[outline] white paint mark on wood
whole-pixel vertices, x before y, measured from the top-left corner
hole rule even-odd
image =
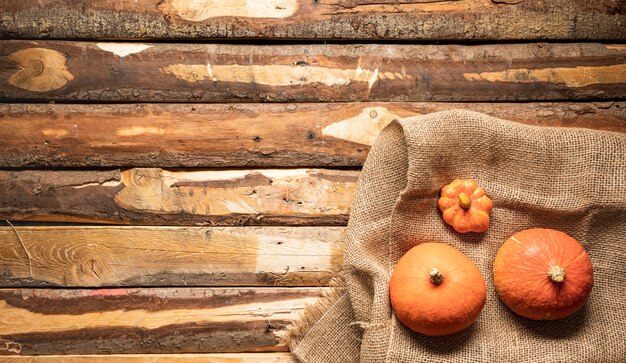
[[[213,81],[217,81],[217,80],[214,75],[213,72],[212,68],[211,63],[207,63],[207,74],[209,78]]]
[[[368,89],[372,90],[371,89],[376,81],[377,81],[379,72],[379,68],[376,68],[374,72],[373,71],[368,82]]]
[[[473,81],[504,82],[521,83],[529,83],[544,82],[562,84],[568,87],[583,87],[596,84],[615,84],[626,83],[626,64],[619,64],[607,66],[589,66],[563,67],[536,69],[510,69],[503,71],[496,72],[464,73],[464,77],[468,80]]]
[[[43,129],[42,132],[45,136],[51,136],[60,137],[69,135],[69,130],[61,129]]]
[[[83,184],[81,185],[73,186],[74,189],[79,189],[92,186],[96,186],[113,187],[119,186],[121,183],[120,181],[105,181],[107,182],[100,183],[96,182]]]
[[[360,77],[364,74],[365,74],[370,77],[369,78],[367,82],[368,82],[368,90],[372,90],[371,89],[374,83],[378,80],[379,72],[379,68],[376,68],[373,72],[369,70],[365,70],[363,69],[359,66],[358,65],[355,71],[355,76]]]
[[[105,51],[110,52],[120,57],[125,57],[131,54],[138,53],[146,49],[154,47],[152,45],[132,43],[97,43],[96,46]]]
[[[321,130],[323,135],[329,136],[365,145],[372,145],[383,128],[393,120],[400,117],[392,113],[386,107],[369,107],[363,109],[359,115],[351,118],[333,123]]]
[[[243,179],[247,176],[252,174],[264,176],[270,179],[279,179],[299,177],[307,177],[309,169],[259,169],[254,171],[246,170],[220,170],[214,171],[210,170],[198,171],[176,171],[162,170],[161,173],[164,184],[170,187],[176,183],[185,182],[218,181],[235,181],[239,179]]]
[[[167,3],[158,7],[162,10],[174,13],[186,20],[196,22],[218,17],[236,17],[259,18],[286,18],[294,15],[298,9],[298,0],[172,0]]]
[[[135,136],[150,135],[156,135],[161,136],[165,134],[165,129],[154,127],[131,126],[129,127],[124,127],[117,130],[116,134],[119,136],[131,137]]]
[[[348,69],[293,65],[216,65],[210,64],[174,64],[159,69],[164,73],[173,75],[177,78],[189,82],[198,82],[208,79],[221,82],[256,84],[274,86],[300,86],[308,84],[323,84],[327,86],[344,86],[354,82],[367,82],[370,89],[378,78],[378,68],[373,70],[357,68],[353,70]]]

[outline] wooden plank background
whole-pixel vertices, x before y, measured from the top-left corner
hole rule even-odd
[[[90,290],[32,289],[0,289],[0,309],[3,317],[0,321],[0,348],[0,355],[7,354],[37,355],[48,354],[117,354],[121,353],[140,354],[223,352],[283,352],[288,350],[284,338],[287,327],[303,309],[305,305],[314,303],[325,294],[322,288],[178,288],[106,289]]]
[[[253,38],[259,39],[320,40],[332,39],[401,40],[452,40],[457,41],[554,39],[559,40],[626,39],[626,6],[622,0],[547,0],[541,1],[509,0],[273,0],[253,2],[249,5],[241,0],[165,0],[116,1],[110,0],[81,0],[78,7],[74,0],[39,0],[34,7],[31,1],[0,0],[3,16],[0,25],[0,36],[32,38],[125,39],[175,39],[179,40]]]
[[[360,103],[220,104],[0,104],[0,167],[10,168],[31,167],[45,168],[106,167],[360,167],[379,131],[393,119],[453,109],[462,108],[485,113],[501,118],[537,126],[581,127],[621,132],[626,122],[626,102],[451,103],[422,102]]]
[[[82,226],[7,227],[0,227],[0,287],[48,286],[71,287],[161,286],[326,286],[330,278],[339,271],[343,263],[344,229],[340,227],[153,227]]]
[[[333,292],[332,279],[342,267],[346,225],[360,168],[378,134],[391,120],[445,110],[463,108],[522,123],[546,127],[580,127],[626,133],[626,4],[616,0],[449,0],[262,0],[139,1],[0,0],[0,353],[2,362],[161,362],[296,363],[286,344],[287,331],[303,310]]]
[[[0,77],[0,97],[11,100],[86,102],[239,102],[327,102],[360,101],[496,101],[623,99],[626,85],[626,46],[591,43],[559,44],[547,43],[480,45],[417,45],[385,44],[237,45],[150,43],[145,44],[50,41],[8,41],[0,41],[0,60],[5,65],[4,77]]]
[[[97,363],[105,362],[122,363],[234,363],[298,363],[290,353],[210,353],[206,354],[122,354],[90,355],[55,355],[33,356],[3,356],[4,362],[9,363]]]
[[[5,363],[102,363],[107,362],[120,363],[229,363],[298,363],[290,353],[209,353],[207,354],[126,354],[86,355],[61,355],[27,356],[9,356],[3,357]]]
[[[345,225],[348,218],[349,208],[358,175],[357,171],[329,169],[271,169],[214,171],[210,170],[168,170],[153,168],[135,168],[120,171],[34,170],[0,171],[0,218],[17,220],[90,222],[123,224],[182,225]]]

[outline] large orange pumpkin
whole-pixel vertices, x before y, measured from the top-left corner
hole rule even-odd
[[[484,189],[479,187],[476,182],[470,179],[456,179],[442,188],[440,197],[438,200],[438,207],[443,214],[443,218],[445,222],[453,227],[458,233],[475,232],[483,232],[487,230],[490,220],[489,215],[493,207],[492,201],[485,193]]]
[[[495,289],[506,306],[521,316],[535,320],[554,320],[568,317],[580,309],[585,303],[591,291],[593,282],[591,261],[579,242],[561,231],[551,229],[535,228],[518,232],[511,237],[500,247],[493,264]]]
[[[452,334],[467,328],[476,320],[486,301],[486,288],[484,280],[475,264],[459,250],[449,245],[441,243],[425,243],[413,247],[399,260],[392,274],[389,285],[391,305],[399,321],[415,332],[431,336],[439,336]]]

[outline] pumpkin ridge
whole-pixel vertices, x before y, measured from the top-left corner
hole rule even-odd
[[[550,266],[551,263],[554,263],[554,258],[550,251],[535,242],[532,243],[527,245],[532,245],[535,249],[526,249],[527,244],[520,244],[517,248],[521,248],[524,250],[516,252],[519,254],[521,253],[525,258],[527,265],[535,269],[542,269],[544,274]],[[551,260],[547,263],[546,259]]]
[[[568,260],[563,262],[564,266],[561,266],[566,269],[568,269],[566,268],[573,264],[579,263],[580,260],[584,260],[587,256],[586,252],[583,250],[579,250],[576,256],[576,257],[568,259]]]

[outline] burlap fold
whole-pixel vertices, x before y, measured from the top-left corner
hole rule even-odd
[[[378,362],[626,362],[626,186],[626,135],[585,129],[536,127],[515,123],[468,111],[454,110],[394,121],[385,128],[370,151],[358,183],[347,231],[348,237],[341,280],[344,284],[322,307],[312,307],[292,335],[290,346],[296,357],[305,363]],[[515,232],[532,227],[554,228],[568,233],[582,243],[594,265],[594,286],[586,308],[566,320],[537,322],[518,317],[501,303],[493,287],[492,262],[500,245]],[[477,321],[468,329],[452,336],[432,338],[413,333],[398,322],[392,312],[388,297],[389,276],[396,262],[411,247],[422,242],[438,242],[452,244],[470,257],[480,269],[487,283],[487,303]],[[491,226],[486,233],[459,234],[443,222],[436,205],[439,189],[457,177],[475,179],[494,201]]]

